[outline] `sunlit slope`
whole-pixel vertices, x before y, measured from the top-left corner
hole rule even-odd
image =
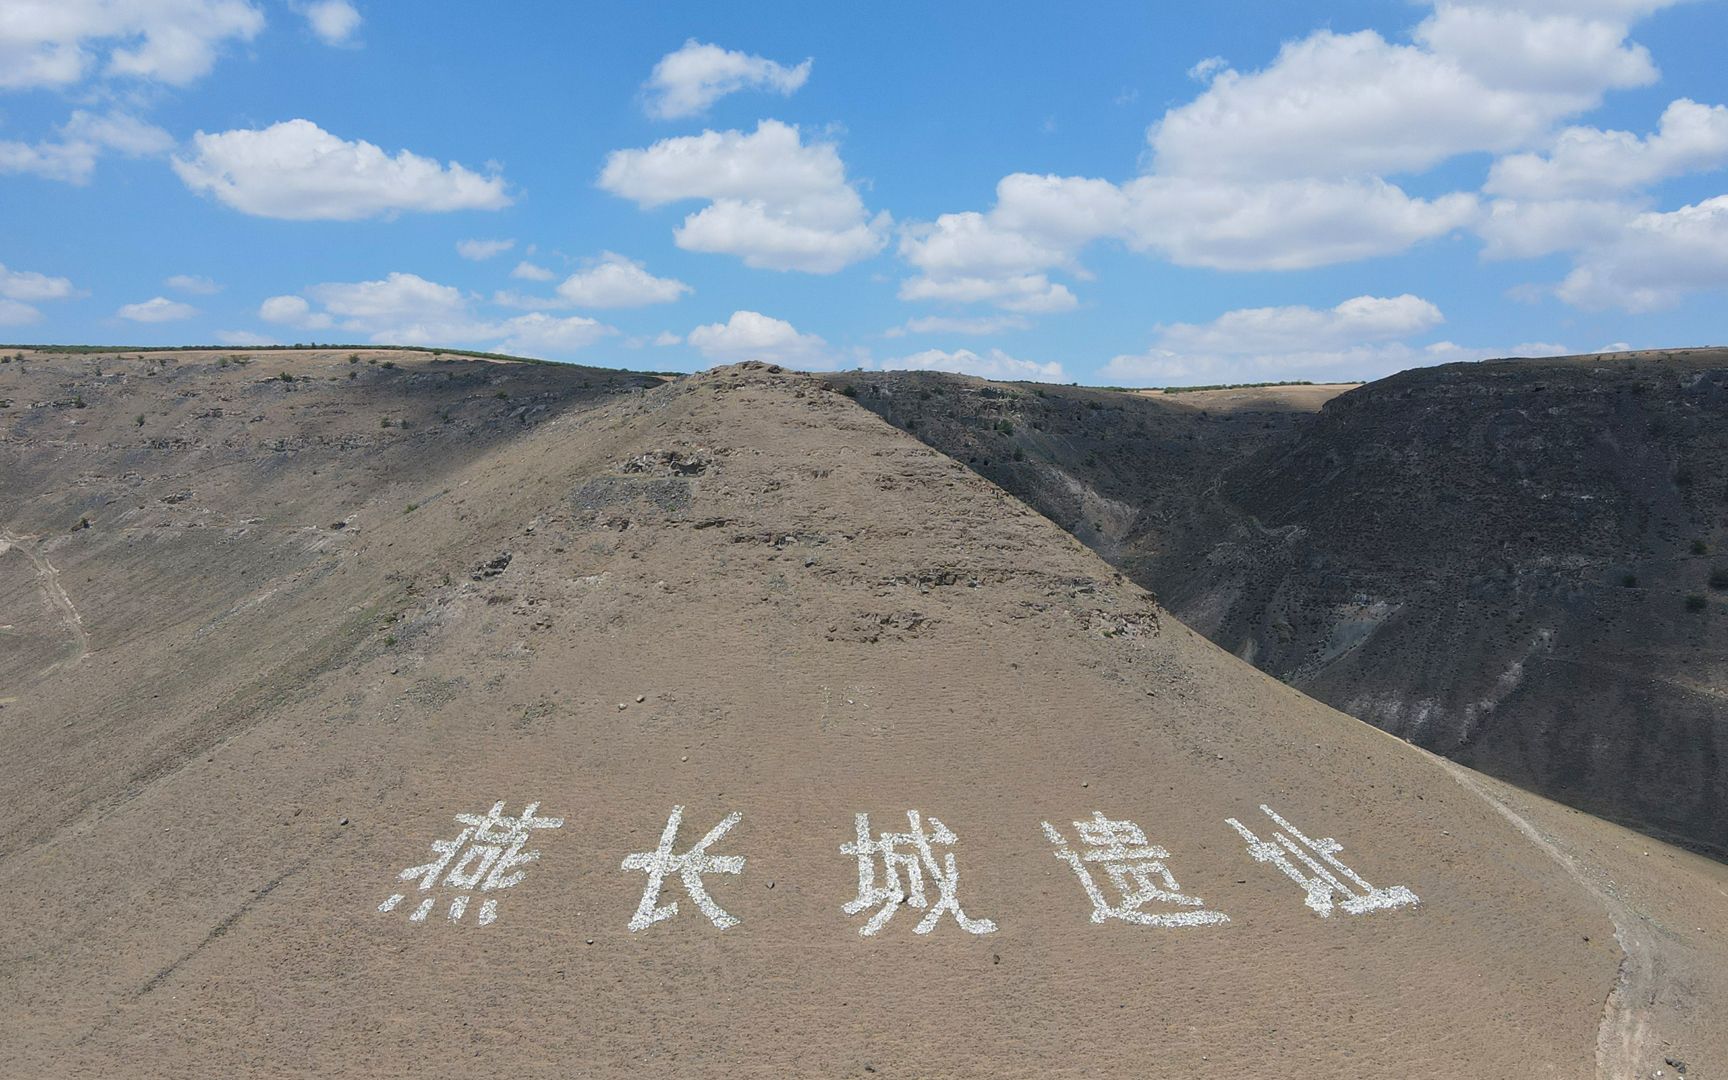
[[[72,667],[9,676],[3,736],[6,805],[0,929],[0,1049],[30,1075],[664,1075],[1583,1076],[1676,1054],[1702,1069],[1721,1060],[1717,982],[1691,979],[1687,1006],[1616,1006],[1623,957],[1609,909],[1560,844],[1430,757],[1274,682],[1192,634],[1060,529],[978,477],[806,377],[749,366],[561,405],[543,422],[372,463],[379,480],[354,489],[339,544],[256,549],[208,592],[189,530],[126,570],[43,539],[73,606],[87,614],[152,582],[150,633],[130,636],[85,613],[88,653]],[[1145,844],[1115,829],[1165,895],[1130,902],[1101,861],[1089,862],[1102,910],[1041,827],[1047,821],[1078,858],[1094,811],[1144,830]],[[1257,835],[1340,841],[1334,858],[1372,884],[1313,896],[1250,848],[1228,818]],[[1720,949],[1721,871],[1659,848],[1649,870],[1695,901],[1702,932],[1674,925],[1670,947],[1695,960]],[[711,858],[696,895],[670,866],[656,902],[643,891],[674,807],[684,807],[669,853]],[[876,886],[919,865],[924,906],[861,894],[856,814],[870,815],[864,853]],[[487,861],[486,837],[511,841],[508,819],[537,803],[531,862]],[[36,536],[63,486],[6,499],[34,509]],[[1163,926],[1110,913],[1222,915]],[[360,463],[333,463],[318,475],[337,489]]]

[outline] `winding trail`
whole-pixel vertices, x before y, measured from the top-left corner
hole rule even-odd
[[[1615,982],[1606,999],[1598,1030],[1596,1057],[1600,1080],[1615,1080],[1644,1075],[1639,1068],[1655,1053],[1650,1027],[1651,1007],[1658,990],[1659,949],[1639,915],[1596,873],[1504,801],[1471,770],[1435,754],[1434,760],[1447,770],[1459,784],[1480,797],[1540,849],[1550,856],[1583,888],[1603,905],[1623,955]]]
[[[79,612],[59,580],[59,572],[45,556],[38,553],[27,543],[38,538],[13,533],[0,527],[0,556],[10,550],[17,550],[30,560],[36,572],[39,584],[45,596],[60,618],[76,647],[72,656],[58,661],[37,674],[38,679],[58,670],[80,664],[90,653],[90,642]]]

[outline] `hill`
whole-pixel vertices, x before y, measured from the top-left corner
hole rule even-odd
[[[0,506],[14,635],[0,682],[0,1053],[24,1076],[851,1075],[1614,1076],[1723,1068],[1728,868],[1479,778],[1326,707],[1214,647],[1042,515],[809,377],[749,364],[668,382],[627,374],[394,355],[393,368],[312,352],[234,368],[208,359],[45,361],[7,370]]]
[[[860,386],[858,400],[1020,495],[1159,595],[1176,615],[1229,651],[1330,704],[1413,742],[1532,790],[1720,857],[1728,854],[1728,621],[1728,351],[1682,351],[1464,364],[1414,370],[1327,398],[1307,387],[1147,396],[1068,388],[997,385],[939,375],[834,376]]]

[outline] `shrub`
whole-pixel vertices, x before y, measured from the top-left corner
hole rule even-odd
[[[1014,426],[1010,421],[1005,418],[997,421],[993,427],[996,431],[1005,436],[1011,436],[1014,432]]]
[[[1703,539],[1694,539],[1691,543],[1690,549],[1692,554],[1696,556],[1708,555],[1709,551],[1709,546]]]
[[[291,383],[295,381],[294,376],[289,373],[284,371],[278,377],[282,382]]]
[[[143,426],[145,422],[145,415],[141,413],[136,415],[135,420],[135,425],[139,427]]]
[[[1708,584],[1712,589],[1721,590],[1728,590],[1728,566],[1719,566],[1712,570],[1708,579]]]
[[[1636,575],[1631,573],[1627,573],[1621,578],[1621,582],[1622,587],[1630,589],[1638,587],[1638,579]]]
[[[347,358],[347,362],[350,364],[356,364],[359,362],[360,358],[357,353],[351,353]]]
[[[856,399],[858,395],[857,387],[849,384],[841,388],[840,393],[849,398]]]
[[[1689,594],[1685,600],[1685,606],[1687,611],[1696,613],[1705,611],[1707,607],[1707,600],[1705,596],[1701,594]]]

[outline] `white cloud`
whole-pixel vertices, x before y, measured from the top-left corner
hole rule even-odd
[[[335,328],[379,344],[469,346],[555,357],[568,356],[618,332],[612,327],[583,316],[557,317],[538,312],[506,318],[490,318],[475,312],[475,298],[452,286],[440,284],[410,273],[394,272],[374,281],[321,283],[303,290],[303,295],[276,296],[265,301],[258,313],[263,320],[305,329]]]
[[[1050,281],[1047,273],[1059,270],[1083,277],[1076,257],[1088,243],[1111,238],[1181,265],[1237,270],[1302,269],[1397,252],[1477,221],[1480,210],[1474,196],[1458,193],[1431,199],[1414,198],[1382,179],[1299,179],[1257,183],[1158,176],[1141,177],[1119,185],[1101,179],[1013,174],[998,183],[996,205],[987,213],[944,214],[931,224],[910,226],[902,232],[900,253],[920,274],[902,283],[900,298],[965,303],[987,302],[1009,310],[1030,313],[1069,310],[1078,303],[1066,285]]]
[[[614,151],[608,156],[598,182],[601,188],[648,208],[690,199],[708,200],[708,206],[687,216],[674,234],[677,245],[687,250],[737,255],[750,267],[829,274],[882,250],[891,220],[885,212],[871,219],[855,189],[846,182],[844,166],[833,143],[804,143],[798,128],[773,120],[762,120],[753,133],[704,131],[701,135],[665,139],[645,149]]]
[[[10,270],[4,264],[0,264],[0,296],[11,300],[35,302],[73,298],[79,294],[68,278],[45,275],[39,272]]]
[[[1006,310],[1023,313],[1052,313],[1070,310],[1077,306],[1077,299],[1065,285],[1051,282],[1044,273],[1001,277],[952,277],[940,279],[922,276],[904,281],[897,293],[902,300],[924,300],[961,303],[989,302]]]
[[[474,261],[482,261],[490,259],[511,249],[515,244],[515,239],[465,239],[457,242],[455,248],[460,257]]]
[[[813,62],[808,59],[792,68],[773,61],[689,39],[680,49],[666,55],[657,63],[644,87],[646,112],[651,116],[662,120],[684,117],[701,113],[723,96],[746,89],[760,89],[788,96],[805,84]]]
[[[258,130],[244,129],[194,135],[192,157],[174,157],[173,168],[191,191],[209,194],[234,209],[258,216],[296,220],[350,220],[394,215],[402,211],[441,212],[469,209],[497,210],[511,203],[502,176],[482,176],[453,161],[447,165],[403,150],[392,157],[370,142],[341,140],[308,120],[296,119]]]
[[[118,317],[139,323],[159,323],[186,319],[198,314],[198,310],[190,305],[159,296],[146,301],[124,305],[115,312]]]
[[[177,291],[195,295],[212,295],[220,291],[222,286],[207,276],[197,275],[174,275],[164,280],[166,286]]]
[[[1104,368],[1105,375],[1127,382],[1157,385],[1307,379],[1371,379],[1412,367],[1501,356],[1561,355],[1569,351],[1562,345],[1529,342],[1506,349],[1471,348],[1444,341],[1420,347],[1403,340],[1431,331],[1443,323],[1443,314],[1430,301],[1408,294],[1387,298],[1360,295],[1328,309],[1294,306],[1232,310],[1204,324],[1179,323],[1157,328],[1152,345],[1144,353],[1115,356]]]
[[[519,262],[509,275],[514,279],[537,281],[551,281],[557,276],[554,272],[524,259]]]
[[[667,331],[662,331],[653,338],[650,343],[657,347],[665,347],[676,346],[684,343],[684,338],[680,335]]]
[[[10,299],[0,298],[0,325],[22,325],[36,321],[42,316],[40,310],[31,305]]]
[[[1497,358],[1569,355],[1567,347],[1553,343],[1531,342],[1500,349],[1466,347],[1443,341],[1419,348],[1399,341],[1327,350],[1301,350],[1233,357],[1186,354],[1160,349],[1112,358],[1103,371],[1106,375],[1132,385],[1184,385],[1241,382],[1310,380],[1315,381],[1367,381],[1416,367]]]
[[[0,139],[0,173],[23,173],[76,184],[88,183],[101,154],[111,150],[133,158],[166,152],[175,141],[161,128],[123,113],[98,115],[77,109],[58,131],[58,139],[31,143]]]
[[[556,289],[557,295],[573,306],[585,308],[612,308],[637,307],[674,301],[691,290],[690,286],[675,279],[655,277],[647,271],[642,263],[612,252],[604,252],[590,266],[565,279]]]
[[[1714,169],[1728,162],[1728,107],[1701,105],[1688,99],[1677,99],[1664,109],[1657,132],[1643,138],[1626,131],[1608,131],[1587,127],[1570,127],[1558,134],[1548,155],[1528,153],[1501,158],[1493,165],[1483,189],[1493,195],[1543,200],[1591,197],[1639,189],[1666,178],[1690,172]]]
[[[687,337],[688,343],[709,359],[724,363],[754,360],[807,369],[827,369],[835,366],[837,359],[823,338],[813,334],[800,333],[788,322],[752,311],[740,310],[734,312],[727,322],[701,325],[691,330]]]
[[[1414,32],[1415,45],[1392,44],[1373,31],[1341,34],[1323,30],[1284,45],[1268,67],[1245,75],[1228,69],[1213,73],[1208,89],[1192,102],[1169,111],[1148,133],[1156,174],[1248,180],[1307,177],[1348,177],[1421,171],[1460,153],[1516,149],[1546,132],[1555,122],[1596,106],[1607,89],[1646,85],[1657,75],[1645,49],[1626,42],[1627,22],[1620,18],[1580,16],[1562,11],[1537,12],[1484,4],[1443,2]]]
[[[261,303],[258,314],[265,322],[292,326],[302,329],[324,329],[333,324],[329,314],[313,312],[309,303],[303,297],[292,295],[280,295],[268,298]]]
[[[252,331],[242,330],[217,330],[214,335],[216,340],[223,344],[235,346],[262,346],[278,344],[276,340]]]
[[[1156,347],[1186,353],[1205,353],[1233,356],[1288,350],[1294,342],[1309,351],[1406,338],[1431,330],[1445,322],[1441,311],[1429,301],[1410,294],[1391,297],[1357,296],[1326,310],[1299,305],[1232,310],[1205,324],[1178,323],[1158,328]]]
[[[354,35],[362,21],[361,15],[348,0],[314,0],[296,5],[296,9],[306,20],[309,27],[318,38],[326,44],[336,46],[352,44]]]
[[[988,336],[1008,331],[1028,329],[1031,325],[1030,320],[1017,315],[974,317],[928,316],[912,318],[902,325],[891,328],[883,333],[885,337],[898,338],[913,334],[951,334],[975,336]]]
[[[500,337],[500,348],[506,352],[565,355],[587,347],[617,332],[613,328],[590,318],[578,316],[556,317],[540,313],[534,313],[511,318],[495,325]]]
[[[949,352],[936,349],[930,349],[896,359],[883,360],[878,366],[884,370],[933,370],[955,372],[991,379],[1063,383],[1071,380],[1062,365],[1056,362],[1041,363],[1014,358],[998,348],[981,355],[965,348]]]
[[[1489,204],[1487,215],[1477,223],[1476,230],[1486,243],[1481,254],[1488,259],[1532,258],[1599,245],[1612,241],[1640,211],[1638,206],[1627,202],[1611,200],[1560,199],[1531,201],[1500,199]]]
[[[1584,308],[1615,308],[1632,312],[1648,312],[1673,306],[1691,292],[1728,290],[1728,195],[1716,197],[1669,212],[1647,212],[1634,215],[1612,239],[1586,249],[1577,255],[1575,267],[1556,290],[1561,299]]]
[[[1179,265],[1226,270],[1298,270],[1387,255],[1472,227],[1482,228],[1492,255],[1519,253],[1553,244],[1558,213],[1497,205],[1486,212],[1477,196],[1466,191],[1414,197],[1387,177],[1419,173],[1458,155],[1482,152],[1513,154],[1553,143],[1554,158],[1506,157],[1498,174],[1508,192],[1518,171],[1582,176],[1618,136],[1580,129],[1554,143],[1554,125],[1597,105],[1608,90],[1648,84],[1657,74],[1646,49],[1627,39],[1631,22],[1672,0],[1439,0],[1403,44],[1374,33],[1321,30],[1285,44],[1265,68],[1243,73],[1212,57],[1190,71],[1206,88],[1149,127],[1146,174],[1122,181],[1016,173],[1001,180],[989,211],[950,214],[903,229],[899,254],[917,273],[900,287],[902,299],[993,304],[1013,310],[1059,310],[1076,304],[1061,275],[1085,279],[1079,258],[1088,245],[1108,239]],[[1623,186],[1720,160],[1715,112],[1689,102],[1671,107],[1662,135],[1634,147],[1638,162]]]
[[[208,73],[219,50],[230,43],[250,41],[264,28],[263,12],[246,0],[8,0],[0,17],[0,89],[67,87],[80,82],[95,69],[109,77],[130,77],[184,86]]]
[[[21,325],[37,321],[41,316],[41,311],[33,305],[40,302],[70,299],[80,295],[68,278],[45,275],[40,272],[11,270],[0,263],[0,325]]]

